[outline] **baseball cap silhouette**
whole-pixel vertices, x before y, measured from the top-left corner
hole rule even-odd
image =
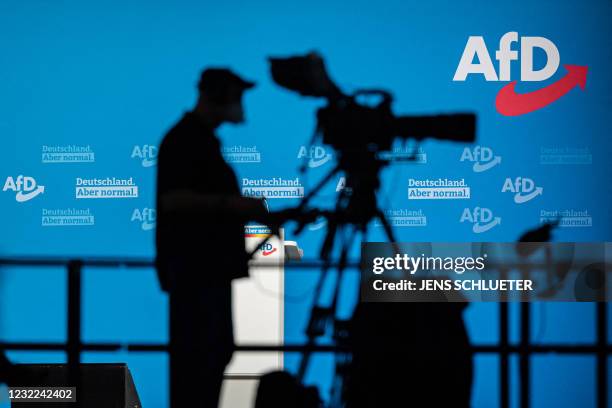
[[[241,95],[243,91],[254,87],[255,83],[251,81],[247,81],[236,74],[229,69],[225,68],[207,68],[202,73],[198,85],[199,92],[204,92],[216,99],[222,100],[229,96],[228,93],[230,89],[238,90],[238,94]]]

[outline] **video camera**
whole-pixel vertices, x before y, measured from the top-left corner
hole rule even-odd
[[[426,138],[430,138],[460,142],[471,142],[475,140],[476,126],[476,115],[469,113],[417,116],[395,116],[391,108],[393,98],[390,92],[376,89],[359,90],[350,95],[344,94],[329,76],[322,58],[316,52],[305,55],[286,58],[270,58],[272,79],[278,84],[303,96],[325,98],[328,103],[317,111],[317,128],[311,146],[320,138],[321,142],[334,148],[337,153],[337,167],[331,175],[342,170],[346,175],[346,191],[350,191],[350,197],[344,196],[345,204],[338,206],[346,222],[362,225],[378,214],[375,194],[380,185],[379,176],[380,170],[390,161],[383,158],[380,153],[390,150],[395,139],[412,139],[418,142]],[[375,98],[379,101],[374,104],[363,103],[362,100]],[[303,202],[303,206],[308,202],[308,198],[316,193],[316,188]]]
[[[314,52],[303,56],[270,59],[272,76],[275,82],[286,89],[298,92],[301,96],[322,97],[328,100],[328,105],[317,111],[317,131],[321,133],[323,143],[331,146],[340,153],[340,166],[346,169],[351,167],[351,160],[377,156],[377,152],[389,150],[395,138],[422,140],[427,137],[458,142],[471,142],[475,141],[476,125],[476,118],[474,114],[466,113],[439,115],[413,116],[395,116],[390,108],[394,99],[388,91],[374,89],[360,90],[350,95],[344,94],[328,75],[323,59]],[[365,98],[377,97],[380,101],[372,106],[359,102]],[[364,162],[358,163],[363,168]]]

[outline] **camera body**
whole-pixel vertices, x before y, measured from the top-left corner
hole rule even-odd
[[[336,151],[337,165],[335,171],[343,171],[346,176],[346,184],[338,198],[336,213],[342,217],[344,223],[350,223],[364,227],[373,217],[381,215],[377,205],[376,194],[380,186],[380,170],[390,162],[381,158],[380,152],[389,151],[395,139],[412,139],[419,141],[427,137],[460,142],[471,142],[475,140],[476,126],[476,116],[470,113],[417,116],[395,116],[391,108],[393,97],[388,91],[373,89],[361,90],[350,95],[344,94],[328,75],[323,59],[317,53],[310,53],[303,56],[270,59],[272,79],[278,84],[303,96],[325,98],[328,104],[317,111],[317,129],[312,144],[320,137],[321,143],[331,146]],[[377,102],[373,104],[362,103],[362,99],[377,98]]]

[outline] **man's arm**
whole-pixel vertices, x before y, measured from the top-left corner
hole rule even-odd
[[[184,190],[176,190],[167,192],[161,195],[159,203],[160,211],[166,213],[204,213],[234,216],[249,220],[265,221],[269,215],[262,200],[254,198],[223,194],[207,194],[194,192],[186,189]]]
[[[160,195],[159,211],[170,213],[189,213],[198,214],[205,213],[213,216],[217,215],[221,217],[230,216],[243,221],[255,221],[276,229],[288,220],[296,219],[301,212],[298,208],[288,208],[280,211],[268,212],[263,200],[256,198],[222,194],[210,194],[198,193],[188,190],[174,190]],[[313,211],[302,215],[308,223],[315,220]]]

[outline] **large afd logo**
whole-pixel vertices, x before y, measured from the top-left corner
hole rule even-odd
[[[506,116],[517,116],[538,110],[554,102],[565,95],[576,86],[585,90],[588,67],[575,65],[563,65],[567,71],[562,78],[535,91],[524,93],[517,93],[515,89],[518,81],[511,79],[511,61],[518,61],[520,52],[520,82],[538,82],[547,80],[557,72],[560,64],[560,54],[555,44],[547,38],[531,36],[521,36],[519,49],[513,49],[513,44],[519,42],[518,32],[513,31],[505,34],[500,38],[499,48],[495,53],[495,58],[498,62],[498,70],[496,71],[489,52],[482,36],[469,36],[452,81],[465,81],[470,74],[478,74],[483,75],[486,81],[511,81],[501,88],[497,95],[495,103],[496,108],[499,113]],[[537,70],[534,66],[534,49],[541,49],[546,54],[546,64]],[[478,61],[474,63],[476,57]]]
[[[28,201],[45,192],[45,187],[42,185],[38,185],[35,179],[29,176],[18,175],[17,177],[8,176],[3,187],[2,192],[11,191],[16,192],[15,199],[19,203]]]
[[[543,187],[537,186],[531,178],[517,177],[513,179],[509,177],[506,178],[501,191],[502,193],[509,192],[514,193],[514,202],[517,204],[523,204],[543,194]]]

